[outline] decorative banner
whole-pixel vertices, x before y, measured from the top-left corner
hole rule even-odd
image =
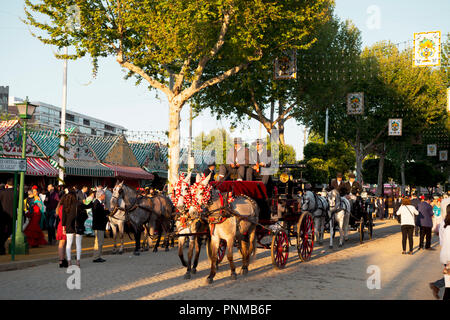
[[[401,136],[402,134],[402,119],[389,119],[389,124],[388,135],[391,136]]]
[[[364,94],[363,92],[360,92],[356,93],[349,93],[347,96],[347,114],[351,115],[356,114],[363,114],[364,112]]]
[[[274,66],[274,77],[276,80],[285,79],[296,79],[297,71],[297,57],[296,50],[287,51],[283,52],[282,56],[275,59]]]
[[[440,65],[441,31],[435,31],[434,32],[430,32],[414,33],[414,51],[413,66],[417,67],[432,66],[436,66]]]
[[[427,156],[436,156],[437,154],[437,148],[436,144],[428,144],[427,147]]]
[[[448,151],[446,150],[441,150],[439,153],[439,160],[442,161],[447,161],[448,159]]]

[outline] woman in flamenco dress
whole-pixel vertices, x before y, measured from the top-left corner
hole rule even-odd
[[[47,243],[43,232],[40,226],[41,222],[41,218],[43,213],[43,204],[41,200],[38,195],[37,188],[33,187],[34,202],[32,203],[31,208],[29,212],[30,217],[30,221],[27,227],[24,231],[24,233],[26,236],[29,246],[33,248],[39,247],[39,245],[46,245]]]

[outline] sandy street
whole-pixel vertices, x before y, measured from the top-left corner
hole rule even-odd
[[[81,259],[81,290],[69,290],[65,284],[69,275],[55,264],[51,264],[20,270],[0,273],[0,299],[196,299],[202,300],[253,299],[389,299],[433,299],[428,283],[438,279],[442,270],[439,260],[439,251],[438,238],[433,235],[433,246],[436,251],[415,251],[413,255],[401,255],[401,240],[400,225],[394,220],[389,221],[376,221],[373,240],[360,244],[358,235],[353,231],[348,242],[341,248],[329,250],[327,240],[321,247],[315,246],[312,259],[306,263],[301,263],[295,250],[296,246],[291,246],[289,260],[285,270],[273,270],[269,250],[258,249],[255,257],[250,266],[250,273],[245,277],[239,275],[237,281],[230,280],[229,264],[225,258],[212,285],[207,285],[205,279],[209,272],[209,265],[203,248],[197,274],[190,280],[182,279],[185,271],[181,266],[176,250],[172,249],[168,252],[161,251],[157,253],[147,252],[138,257],[126,252],[123,256],[109,255],[104,257],[107,261],[102,264],[95,264],[89,259]],[[381,288],[369,290],[366,283],[373,271],[367,273],[369,265],[378,267],[381,275]],[[240,256],[235,248],[235,257],[239,273],[241,264]],[[420,238],[414,237],[416,250]]]

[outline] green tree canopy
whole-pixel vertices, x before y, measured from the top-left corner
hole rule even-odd
[[[128,77],[135,77],[138,84],[145,80],[151,89],[157,89],[165,94],[169,103],[169,183],[177,179],[180,152],[179,139],[180,113],[185,103],[197,93],[234,75],[274,50],[301,49],[311,45],[307,38],[333,5],[333,0],[312,0],[298,1],[292,0],[270,1],[257,0],[253,1],[235,0],[214,1],[210,0],[116,0],[66,0],[43,0],[37,1],[25,0],[25,23],[38,29],[33,34],[44,43],[59,47],[72,47],[76,52],[66,55],[57,54],[58,58],[78,59],[88,55],[92,58],[94,74],[97,70],[99,57],[114,57],[121,67],[128,70]],[[217,72],[205,75],[204,70],[212,65],[217,66]],[[69,28],[70,21],[76,22],[74,28]],[[74,20],[74,12],[79,13],[78,18]]]

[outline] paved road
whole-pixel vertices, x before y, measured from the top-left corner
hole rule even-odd
[[[315,247],[312,260],[306,263],[300,262],[292,246],[290,257],[286,268],[282,270],[273,270],[271,263],[270,251],[258,249],[255,259],[251,264],[249,274],[245,277],[239,275],[237,281],[230,280],[228,263],[223,262],[213,284],[208,286],[205,281],[208,274],[208,265],[205,252],[203,249],[197,275],[190,280],[183,280],[185,270],[181,266],[175,249],[165,252],[146,252],[137,257],[127,253],[121,256],[105,255],[107,262],[100,264],[92,263],[91,259],[81,259],[81,289],[68,290],[66,283],[69,276],[64,269],[59,269],[54,263],[21,270],[0,272],[0,299],[433,299],[427,283],[439,277],[442,269],[439,263],[439,248],[436,242],[438,237],[433,237],[433,244],[438,250],[434,251],[420,251],[411,256],[401,254],[401,237],[399,224],[395,221],[387,222],[377,222],[374,232],[374,240],[359,244],[358,235],[354,232],[343,248],[328,249],[327,246]],[[368,290],[366,281],[370,275],[367,271],[369,265],[378,266],[381,273],[381,289]],[[235,257],[238,268],[242,265],[237,251]],[[414,237],[415,247],[418,243],[418,238]]]

